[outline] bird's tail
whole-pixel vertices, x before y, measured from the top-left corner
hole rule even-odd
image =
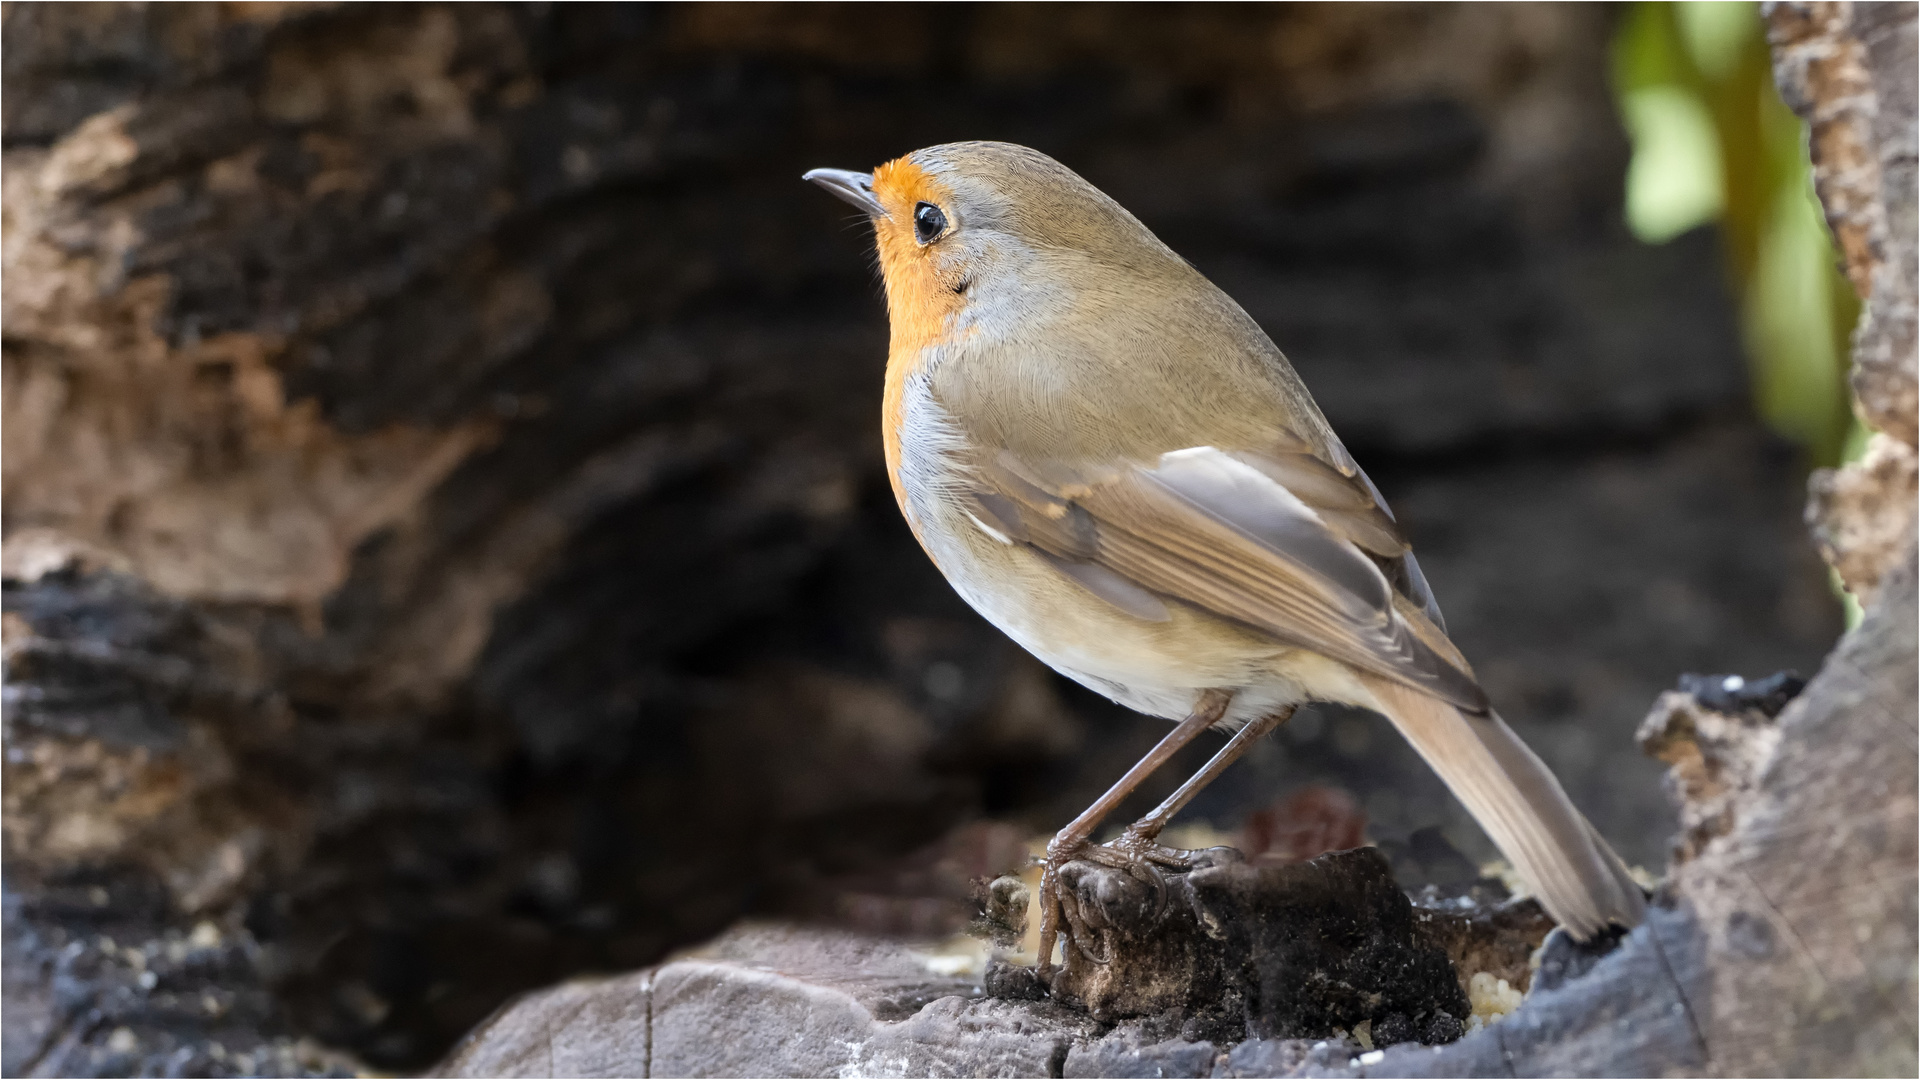
[[[1365,677],[1369,687],[1391,721],[1443,779],[1523,877],[1550,915],[1577,939],[1586,940],[1613,924],[1631,928],[1643,920],[1646,897],[1614,852],[1573,805],[1556,779],[1497,715],[1475,716],[1412,689],[1375,677]]]

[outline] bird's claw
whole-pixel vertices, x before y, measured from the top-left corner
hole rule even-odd
[[[1079,909],[1079,899],[1061,888],[1060,871],[1070,862],[1081,860],[1125,872],[1151,889],[1156,897],[1155,921],[1165,916],[1172,895],[1166,880],[1165,870],[1186,871],[1192,866],[1196,852],[1164,847],[1149,833],[1135,825],[1128,828],[1119,838],[1097,846],[1082,838],[1058,836],[1049,844],[1043,867],[1039,893],[1041,912],[1038,973],[1044,977],[1051,972],[1053,945],[1065,923],[1067,944],[1094,963],[1104,965],[1111,960],[1110,950],[1095,951],[1098,938]]]
[[[1068,947],[1079,947],[1086,936],[1087,929],[1077,910],[1069,913],[1063,899],[1060,884],[1060,871],[1089,846],[1086,838],[1072,836],[1062,833],[1049,842],[1046,854],[1042,861],[1042,873],[1038,891],[1040,926],[1036,972],[1044,983],[1051,972],[1053,951],[1064,919],[1068,923]]]
[[[1166,847],[1158,843],[1156,836],[1135,825],[1127,828],[1121,836],[1105,844],[1088,849],[1079,857],[1110,868],[1124,871],[1153,890],[1156,900],[1154,922],[1160,920],[1167,912],[1171,898],[1165,871],[1183,872],[1191,868],[1197,852]]]

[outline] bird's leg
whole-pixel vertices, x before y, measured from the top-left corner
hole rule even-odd
[[[1142,782],[1193,739],[1219,721],[1231,700],[1230,692],[1209,689],[1201,695],[1192,713],[1183,720],[1099,799],[1064,828],[1049,843],[1039,890],[1041,920],[1037,972],[1044,978],[1051,969],[1052,953],[1065,913],[1061,900],[1059,869],[1087,850],[1094,828]],[[1082,948],[1077,934],[1069,933],[1069,943]]]
[[[1298,706],[1288,705],[1263,718],[1243,726],[1209,762],[1151,812],[1128,827],[1114,845],[1154,846],[1158,836],[1172,818],[1204,788],[1247,752],[1261,738],[1272,732],[1291,718]],[[1158,848],[1163,852],[1171,849]]]
[[[1164,916],[1169,897],[1161,869],[1188,870],[1198,852],[1164,847],[1156,839],[1170,820],[1196,795],[1250,749],[1258,739],[1274,730],[1292,716],[1296,706],[1290,705],[1242,727],[1210,761],[1150,813],[1128,827],[1118,839],[1084,850],[1079,857],[1104,866],[1124,870],[1156,890],[1158,898],[1156,918]]]

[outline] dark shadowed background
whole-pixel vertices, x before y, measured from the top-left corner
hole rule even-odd
[[[1679,673],[1810,671],[1841,629],[1841,612],[1800,522],[1806,459],[1757,420],[1721,246],[1711,227],[1648,245],[1624,224],[1629,145],[1608,80],[1615,15],[1603,6],[67,5],[11,4],[5,12],[6,1071],[281,1072],[336,1067],[322,1043],[387,1069],[420,1068],[510,994],[578,972],[641,966],[751,914],[795,914],[926,933],[952,931],[954,875],[989,872],[1082,807],[1165,731],[1046,673],[958,602],[903,527],[882,473],[877,428],[886,328],[865,225],[797,177],[810,166],[865,168],[929,143],[987,137],[1037,146],[1108,191],[1243,304],[1277,341],[1407,526],[1459,643],[1497,704],[1629,861],[1660,869],[1672,813],[1631,732]],[[1303,713],[1194,804],[1189,816],[1230,832],[1251,812],[1318,782],[1350,791],[1390,850],[1431,825],[1472,862],[1494,852],[1384,720],[1325,708]],[[1157,799],[1217,744],[1209,741],[1142,796]],[[1444,872],[1404,857],[1406,884]]]

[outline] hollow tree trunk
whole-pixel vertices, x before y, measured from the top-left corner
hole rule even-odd
[[[1242,300],[1292,355],[1338,428],[1396,501],[1489,688],[1607,832],[1651,862],[1669,822],[1626,732],[1679,666],[1764,672],[1816,658],[1836,625],[1796,523],[1793,467],[1746,415],[1741,359],[1707,235],[1643,249],[1617,226],[1623,144],[1605,83],[1602,7],[1305,8],[19,5],[5,17],[5,1073],[297,1072],[424,1065],[510,995],[582,972],[639,968],[752,912],[863,912],[866,928],[949,930],[950,910],[847,883],[979,814],[1057,825],[1158,732],[1062,688],[961,607],[897,522],[872,436],[885,335],[861,234],[796,177],[812,165],[868,166],[927,142],[992,134],[1037,144],[1087,173]],[[1873,289],[1860,398],[1884,433],[1869,463],[1824,480],[1820,537],[1873,610],[1782,727],[1781,747],[1714,847],[1679,871],[1668,927],[1712,982],[1734,914],[1759,910],[1715,881],[1771,866],[1726,853],[1808,797],[1794,753],[1852,783],[1912,757],[1911,677],[1897,677],[1902,547],[1888,533],[1912,511],[1912,88],[1884,84],[1913,33],[1894,8],[1793,8],[1773,18],[1820,65],[1837,50],[1861,61],[1842,108],[1816,78],[1801,96],[1879,171],[1848,174],[1851,270]],[[1334,775],[1401,831],[1448,813],[1437,783],[1353,716],[1326,714],[1248,784]],[[1801,962],[1820,1001],[1911,1003],[1913,971],[1837,966],[1794,895],[1760,891],[1787,950],[1738,961],[1770,973]],[[1696,1060],[1740,1072],[1713,1024],[1779,1019],[1731,991],[1685,1001],[1708,1041]],[[1871,916],[1881,887],[1913,890],[1910,846],[1843,896]],[[1891,711],[1904,754],[1854,759],[1868,706]],[[981,873],[1009,857],[998,839],[973,856]],[[1859,1007],[1860,1032],[1898,1014]]]

